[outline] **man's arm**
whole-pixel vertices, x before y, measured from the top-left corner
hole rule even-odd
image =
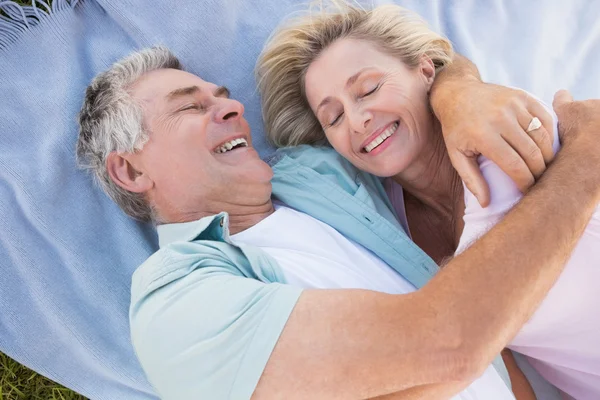
[[[465,381],[446,384],[423,385],[387,395],[379,396],[369,400],[433,400],[448,399],[460,392],[470,385],[471,381]],[[537,400],[536,396],[527,378],[519,368],[510,350],[504,349],[502,353],[502,357],[510,375],[512,390],[516,400]]]
[[[600,104],[595,101],[560,106],[557,112],[569,131],[562,150],[548,171],[539,182],[503,220],[466,251],[454,259],[420,291],[405,295],[393,295],[361,290],[307,290],[303,292],[279,339],[254,394],[254,398],[370,398],[421,386],[438,389],[438,385],[458,391],[463,387],[459,382],[469,382],[479,376],[531,316],[559,275],[600,198],[600,170],[585,167],[600,163]]]
[[[471,192],[475,194],[481,205],[485,207],[489,204],[489,188],[478,167],[477,158],[481,153],[495,163],[515,182],[521,191],[525,192],[542,174],[553,157],[552,144],[552,117],[537,101],[523,91],[481,82],[477,67],[463,56],[456,55],[452,63],[441,71],[436,78],[430,94],[431,105],[442,126],[443,133],[448,152],[453,165]],[[528,133],[526,130],[533,117],[540,118],[543,127]]]

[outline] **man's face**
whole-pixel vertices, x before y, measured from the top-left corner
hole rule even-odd
[[[132,86],[130,93],[143,108],[145,129],[149,132],[149,140],[140,151],[132,155],[130,161],[136,170],[146,175],[152,184],[147,193],[151,202],[156,206],[161,217],[169,222],[196,219],[203,215],[226,211],[235,213],[245,206],[251,206],[270,200],[272,171],[268,165],[261,160],[252,146],[249,125],[243,116],[244,108],[242,104],[229,98],[229,93],[226,88],[207,82],[192,74],[174,69],[163,69],[147,73]]]

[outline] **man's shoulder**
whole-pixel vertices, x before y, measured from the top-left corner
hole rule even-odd
[[[241,275],[239,265],[243,261],[233,245],[224,242],[208,240],[195,240],[174,242],[161,248],[154,253],[136,269],[132,277],[132,298],[140,298],[150,292],[154,291],[188,275],[195,270],[204,273],[219,272],[224,274]]]
[[[250,264],[252,249],[242,249],[225,242],[192,239],[168,244],[148,258],[134,273],[130,311],[131,338],[137,355],[148,379],[162,398],[250,398],[280,335],[303,289],[275,282],[268,277],[268,261],[261,257],[255,272]]]

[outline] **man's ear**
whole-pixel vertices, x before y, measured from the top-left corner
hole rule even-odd
[[[420,60],[419,67],[418,65],[419,72],[425,83],[428,91],[429,91],[435,79],[436,73],[435,66],[431,58],[426,55],[423,55]]]
[[[106,168],[111,179],[120,187],[128,191],[138,193],[143,193],[152,188],[153,182],[146,173],[138,171],[133,165],[129,154],[120,154],[116,152],[111,152],[108,156],[106,162]]]

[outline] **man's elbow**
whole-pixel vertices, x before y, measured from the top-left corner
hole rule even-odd
[[[474,325],[472,319],[467,317],[463,308],[448,302],[447,297],[441,296],[434,292],[434,296],[426,287],[416,292],[420,318],[413,320],[413,328],[422,333],[426,341],[430,358],[423,367],[428,368],[437,376],[436,382],[430,383],[472,382],[482,376],[495,357],[485,331]]]
[[[449,380],[453,382],[464,382],[469,384],[481,377],[489,365],[489,364],[482,355],[474,350],[474,348],[468,346],[464,348],[457,349],[454,355],[453,371],[450,372],[448,376]]]
[[[456,319],[451,323],[441,320],[445,318],[438,318],[437,322],[441,328],[436,331],[441,333],[436,340],[439,345],[434,347],[440,350],[436,358],[434,356],[434,364],[444,369],[440,375],[443,378],[441,383],[460,382],[472,382],[481,376],[490,364],[492,359],[486,350],[486,345],[472,336],[471,332],[462,328],[460,324],[456,324]]]

